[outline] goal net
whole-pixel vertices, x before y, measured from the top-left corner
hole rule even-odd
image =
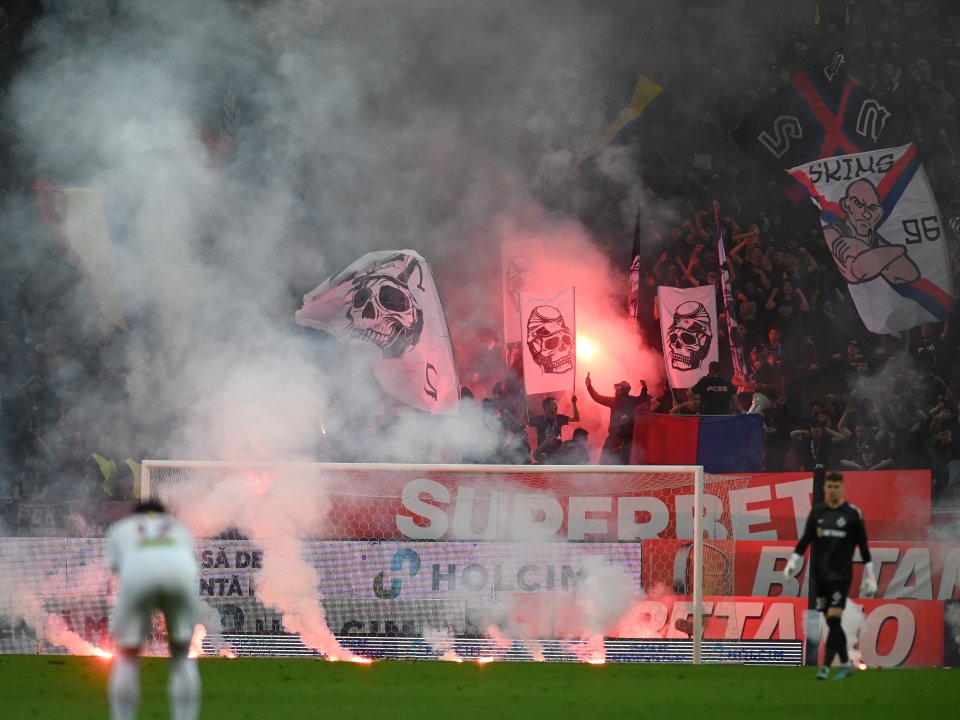
[[[365,654],[454,657],[492,655],[514,659],[601,660],[642,658],[679,661],[710,661],[710,642],[732,639],[728,629],[737,625],[733,596],[735,564],[730,492],[744,488],[749,478],[705,475],[701,467],[423,465],[148,461],[143,464],[142,495],[160,500],[194,529],[199,542],[201,600],[218,612],[223,627],[214,628],[240,647],[280,653]]]

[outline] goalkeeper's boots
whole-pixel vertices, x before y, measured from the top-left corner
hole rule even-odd
[[[847,664],[840,667],[834,679],[835,680],[842,680],[847,678],[854,674],[855,670],[854,666],[851,664]]]
[[[829,679],[830,672],[828,667],[822,665],[819,669],[816,675],[816,680],[825,680]]]

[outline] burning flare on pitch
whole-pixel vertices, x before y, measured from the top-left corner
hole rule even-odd
[[[82,656],[93,656],[105,659],[112,658],[113,654],[85,640],[79,635],[68,627],[66,622],[60,615],[50,614],[46,619],[44,636],[50,643],[66,648],[71,655]]]

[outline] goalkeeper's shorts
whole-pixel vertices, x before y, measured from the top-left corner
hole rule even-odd
[[[851,583],[851,579],[838,580],[816,581],[816,610],[824,612],[829,608],[835,607],[844,608]]]

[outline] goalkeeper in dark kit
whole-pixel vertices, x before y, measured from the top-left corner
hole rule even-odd
[[[827,680],[835,657],[839,656],[840,667],[834,679],[840,680],[849,677],[855,671],[848,658],[846,636],[841,625],[841,618],[853,576],[853,558],[855,549],[858,545],[865,567],[860,592],[861,597],[870,598],[876,595],[877,583],[869,550],[863,516],[859,508],[845,501],[843,476],[837,472],[826,475],[824,486],[825,502],[812,508],[802,535],[784,570],[786,578],[795,575],[802,561],[803,552],[812,544],[810,564],[816,591],[816,609],[824,614],[828,630],[823,663],[816,674],[817,679]]]

